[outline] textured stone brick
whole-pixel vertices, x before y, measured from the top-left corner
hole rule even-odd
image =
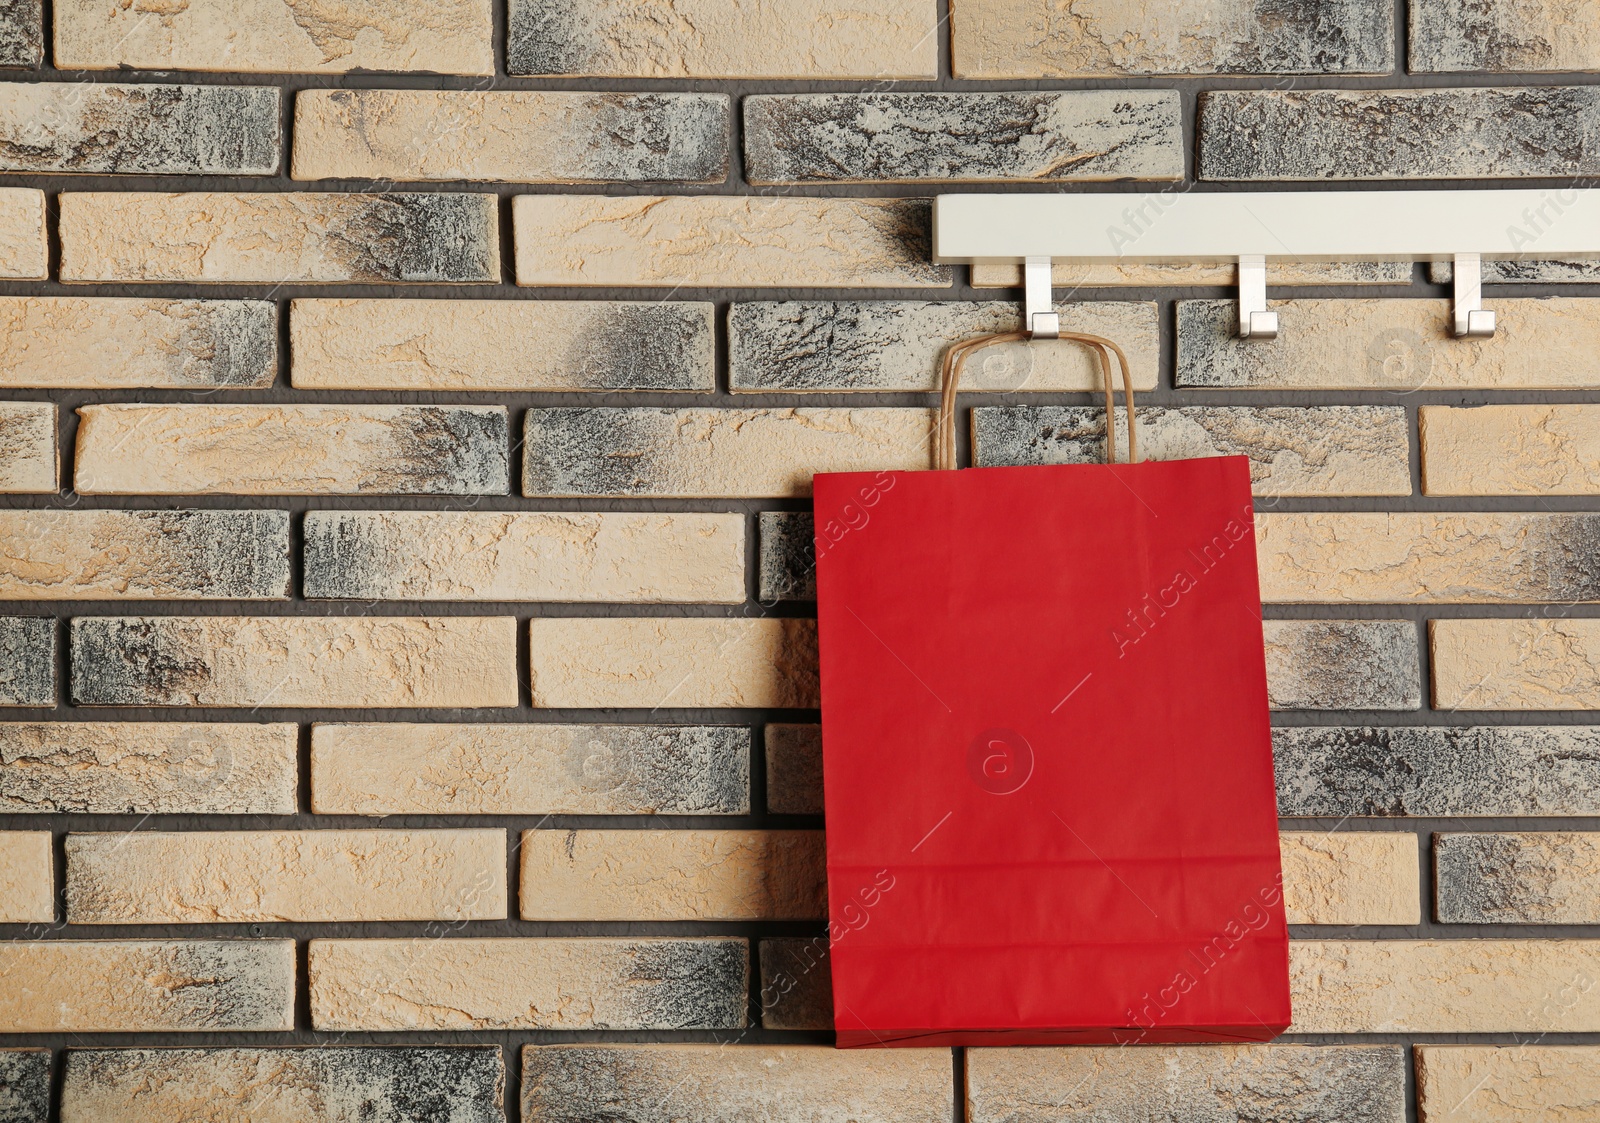
[[[297,772],[297,727],[293,724],[154,722],[44,722],[0,724],[0,812],[122,814],[293,814],[296,810]]]
[[[1437,834],[1433,837],[1437,919],[1446,923],[1525,923],[1586,924],[1600,923],[1600,899],[1595,880],[1600,871],[1600,833],[1543,833]]]
[[[1420,867],[1416,838],[1412,833],[1357,831],[1284,832],[1280,836],[1286,912],[1290,924],[1355,925],[1414,925],[1421,922]]]
[[[58,489],[59,457],[57,442],[57,411],[54,402],[0,402],[0,493],[55,493]]]
[[[1427,1123],[1456,1120],[1466,1123],[1555,1123],[1586,1118],[1600,1109],[1600,1088],[1596,1087],[1595,1047],[1524,1043],[1514,1046],[1464,1046],[1420,1045],[1416,1048],[1419,1119]]]
[[[1490,299],[1497,316],[1497,335],[1491,339],[1456,339],[1450,335],[1452,320],[1448,301],[1305,299],[1270,303],[1279,309],[1283,330],[1274,341],[1236,339],[1236,305],[1230,301],[1180,301],[1178,307],[1176,384],[1182,387],[1285,389],[1378,389],[1398,391],[1456,389],[1577,389],[1594,385],[1593,353],[1600,344],[1600,318],[1591,299],[1558,297],[1546,299]]]
[[[1007,93],[850,93],[757,95],[744,98],[745,173],[750,183],[948,181],[952,182],[1035,181],[1178,180],[1185,174],[1181,101],[1177,91],[1091,91]]]
[[[1600,729],[1585,726],[1447,727],[1283,727],[1273,730],[1279,809],[1284,816],[1600,816]]]
[[[522,919],[543,921],[820,920],[826,916],[826,874],[821,831],[749,830],[548,830],[529,830],[522,834],[520,900]]]
[[[0,1049],[0,1118],[9,1123],[47,1123],[50,1113],[51,1055],[49,1049]],[[4,24],[0,23],[0,36],[5,32]],[[4,46],[4,39],[0,37],[0,47]],[[0,17],[5,13],[0,7]]]
[[[1418,643],[1415,625],[1410,620],[1270,620],[1264,622],[1269,701],[1274,709],[1355,710],[1414,710],[1422,707]]]
[[[72,924],[176,924],[297,921],[492,920],[506,917],[505,830],[321,830],[74,833],[67,836],[66,915]]]
[[[233,599],[286,599],[289,594],[289,515],[286,511],[37,509],[0,511],[0,539],[16,544],[0,556],[0,597],[11,600]]]
[[[1145,1045],[1140,1047],[986,1048],[969,1050],[966,1056],[967,1119],[974,1123],[1097,1123],[1101,1120],[1136,1120],[1151,1123],[1239,1123],[1246,1120],[1271,1120],[1275,1123],[1403,1123],[1406,1118],[1406,1055],[1402,1045],[1215,1045],[1202,1047]]]
[[[1412,491],[1409,462],[1409,424],[1403,407],[1369,406],[1192,406],[1175,408],[1145,407],[1136,411],[1140,456],[1145,461],[1236,455],[1249,456],[1253,490],[1257,496],[1353,495],[1409,495]],[[971,412],[976,467],[1105,462],[1105,414],[1096,406],[978,407]],[[1126,461],[1128,445],[1126,410],[1117,410],[1119,458]]]
[[[1200,96],[1198,120],[1198,170],[1201,179],[1241,181],[1280,180],[1326,181],[1545,177],[1595,174],[1600,168],[1600,151],[1574,139],[1600,120],[1600,92],[1591,87],[1524,86],[1498,89],[1211,91]]]
[[[76,705],[386,708],[516,706],[515,620],[509,617],[89,617],[72,620],[72,693]]]
[[[66,1055],[62,1099],[62,1123],[142,1123],[157,1118],[195,1123],[223,1123],[246,1119],[253,1123],[306,1123],[309,1119],[334,1123],[503,1123],[504,1065],[498,1045],[353,1047],[336,1045],[306,1048],[72,1049]]]
[[[1020,307],[1016,302],[848,301],[736,302],[729,311],[730,389],[735,392],[938,391],[942,364],[948,345],[983,334],[1017,330],[1021,324]],[[963,370],[962,388],[981,391],[1059,391],[1100,390],[1104,381],[1093,353],[1078,344],[1035,345],[1002,344],[975,354]],[[1135,390],[1154,390],[1160,365],[1160,326],[1154,302],[1108,302],[1058,303],[1063,329],[1102,335],[1116,340],[1128,354]]]
[[[1103,0],[1068,7],[1039,0],[966,0],[950,12],[954,76],[971,79],[1109,77],[1143,74],[1272,73],[1342,74],[1387,73],[1395,67],[1392,10],[1382,5],[1350,0],[1272,4],[1265,0],[1236,0],[1172,9]]]
[[[887,408],[693,409],[577,407],[528,410],[526,416],[523,489],[527,496],[808,497],[813,475],[822,472],[925,469],[931,466],[932,410]]]
[[[1052,261],[1052,287],[1069,289],[1126,286],[1200,286],[1233,285],[1237,283],[1237,266],[1233,263],[1088,262],[1058,259]],[[1300,285],[1408,285],[1413,278],[1412,262],[1318,262],[1296,263],[1268,261],[1266,268],[1269,286]],[[1023,277],[1021,264],[978,263],[971,266],[971,283],[975,288],[1023,286]],[[1130,216],[1135,208],[1153,196],[1130,197]]]
[[[73,83],[7,83],[0,90],[0,170],[7,172],[194,175],[273,175],[280,161],[279,90],[264,86]]]
[[[1600,68],[1600,53],[1593,39],[1594,16],[1587,9],[1549,0],[1529,0],[1513,5],[1480,6],[1465,0],[1410,0],[1407,70],[1425,73],[1485,71],[1510,73],[1594,71]]]
[[[592,195],[520,195],[512,201],[517,283],[524,286],[712,286],[735,287],[948,287],[953,279],[950,267],[931,262],[931,208],[927,200],[764,196],[700,195],[611,197]]]
[[[816,600],[814,518],[811,512],[780,512],[764,511],[759,513],[758,591],[760,603],[771,604],[787,600]]]
[[[1290,968],[1293,1021],[1289,1033],[1498,1033],[1593,1032],[1600,1027],[1600,992],[1591,981],[1600,976],[1600,940],[1552,939],[1453,939],[1447,940],[1291,941]]]
[[[1430,621],[1434,708],[1450,710],[1600,710],[1600,619],[1452,619]]]
[[[0,944],[0,976],[8,981],[0,990],[0,1033],[279,1031],[293,1029],[295,945],[290,939],[174,940],[55,940],[8,941]]]
[[[80,407],[74,486],[80,494],[505,494],[509,486],[508,419],[505,407],[409,405],[175,405],[106,404]]]
[[[399,814],[608,815],[676,814],[717,815],[749,814],[750,734],[748,728],[731,726],[515,724],[320,724],[313,725],[311,759],[312,808],[316,813],[383,816]]]
[[[0,831],[0,923],[50,923],[55,919],[52,835],[47,831]],[[0,1090],[4,1088],[3,1079],[5,1054],[0,1050]],[[0,1108],[4,1105],[4,1091],[0,1091]],[[4,1112],[0,1110],[0,1119],[6,1119]]]
[[[788,0],[780,5],[752,5],[720,0],[677,0],[667,14],[644,9],[626,0],[510,0],[506,67],[511,74],[652,78],[934,79],[938,76],[938,16],[928,0]]]
[[[691,1116],[702,1123],[774,1123],[801,1118],[819,1123],[944,1123],[954,1115],[950,1054],[944,1049],[841,1050],[817,1045],[674,1044],[528,1045],[522,1049],[522,1118],[529,1123],[576,1123],[599,1116],[620,1123],[668,1123]]]
[[[0,278],[43,279],[47,276],[48,256],[45,228],[45,201],[43,192],[32,188],[0,187]]]
[[[745,1026],[749,963],[746,941],[726,938],[578,938],[572,937],[312,940],[308,968],[313,1026],[322,1031],[558,1029],[562,1030],[737,1029]]]
[[[766,800],[768,812],[775,814],[819,815],[823,813],[823,796],[821,726],[812,724],[774,724],[765,725]]]
[[[1565,404],[1489,405],[1461,408],[1430,406],[1419,409],[1422,458],[1422,488],[1426,495],[1600,495],[1600,406]]]
[[[298,299],[292,302],[290,320],[293,384],[299,389],[550,391],[586,390],[709,391],[714,389],[713,306],[709,303],[661,302],[465,300],[383,300]]]
[[[1600,261],[1576,259],[1537,259],[1523,260],[1485,259],[1480,262],[1483,283],[1592,283],[1600,281]],[[1428,263],[1428,279],[1432,284],[1450,284],[1453,280],[1453,264],[1449,261],[1436,261]],[[1532,224],[1522,227],[1529,234],[1542,233],[1553,212],[1547,207],[1543,222],[1536,218],[1537,229]],[[1560,206],[1559,193],[1545,192],[1547,202]]]
[[[763,618],[588,618],[536,617],[528,622],[533,706],[553,708],[807,708],[819,705],[815,620]]]
[[[500,278],[496,197],[488,194],[436,193],[331,193],[281,192],[224,193],[82,192],[59,195],[62,282],[151,281],[202,283],[452,283],[497,282]]]
[[[798,1030],[833,1029],[834,1023],[828,936],[788,937],[760,940],[759,947],[761,978],[760,1004],[763,1029]]]
[[[35,706],[50,707],[55,705],[55,686],[56,638],[55,623],[52,618],[39,616],[0,616],[0,706]]]
[[[307,4],[289,0],[236,0],[232,3],[128,4],[121,0],[62,0],[54,9],[54,63],[61,69],[104,69],[119,68],[280,73],[341,73],[351,71],[420,71],[491,76],[494,72],[491,0],[417,0],[404,4],[367,0],[346,4]]]
[[[303,522],[304,594],[312,598],[502,601],[701,602],[738,604],[745,600],[744,515],[736,513],[691,513],[375,512],[329,511],[308,513]]]
[[[1570,603],[1600,601],[1600,516],[1576,513],[1295,512],[1256,514],[1257,548],[1263,601],[1284,603]]]
[[[276,310],[270,301],[0,296],[0,387],[82,388],[251,389],[271,387],[276,375]]]
[[[549,91],[417,90],[308,90],[297,93],[295,107],[293,179],[304,180],[357,178],[544,183],[666,181],[721,182],[727,176],[730,99],[726,94],[682,93],[586,93]]]
[[[42,0],[0,0],[0,66],[11,68],[36,68],[43,62],[43,25]]]

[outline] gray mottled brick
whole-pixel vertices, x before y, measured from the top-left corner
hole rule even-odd
[[[1273,709],[1346,710],[1417,710],[1422,705],[1418,639],[1415,625],[1409,620],[1279,620],[1264,622],[1269,698]]]
[[[737,302],[728,310],[730,387],[735,392],[938,391],[942,358],[949,345],[982,334],[1017,330],[1020,325],[1020,307],[1016,302],[844,301]],[[1099,390],[1104,381],[1091,351],[1072,344],[1032,345],[1021,343],[994,347],[975,355],[963,370],[963,389],[995,391]],[[1063,329],[1111,337],[1127,351],[1135,390],[1154,389],[1160,360],[1159,323],[1153,302],[1104,302],[1057,303]]]
[[[1034,93],[852,93],[756,95],[744,99],[745,168],[751,183],[953,181],[1175,180],[1185,174],[1181,102],[1176,91],[1103,91]]]
[[[759,514],[759,600],[764,603],[792,600],[814,600],[816,596],[814,517],[810,512],[780,512],[764,511]]]
[[[968,1119],[973,1123],[1098,1123],[1113,1120],[1146,1123],[1236,1123],[1260,1120],[1287,1123],[1402,1123],[1407,1118],[1406,1049],[1399,1045],[1274,1045],[1240,1045],[974,1049],[967,1052]]]
[[[1481,277],[1484,284],[1600,283],[1600,260],[1543,259],[1535,260],[1490,259],[1481,261]],[[1453,280],[1453,264],[1448,261],[1428,263],[1429,281],[1436,284],[1450,284]],[[1536,229],[1524,219],[1524,229],[1536,234],[1548,226],[1535,216]],[[1559,215],[1547,210],[1546,219],[1559,220]]]
[[[37,83],[0,86],[0,170],[11,172],[67,172],[112,174],[219,175],[272,175],[280,162],[279,91],[274,87],[247,86],[80,83]]]
[[[1381,180],[1592,175],[1600,171],[1600,146],[1587,139],[1600,128],[1600,90],[1593,87],[1517,87],[1500,89],[1240,91],[1209,92],[1201,96],[1199,116],[1199,176],[1208,180]]]
[[[0,617],[0,706],[55,706],[55,678],[56,638],[54,619],[47,617],[27,616],[23,617]]]
[[[0,67],[31,68],[40,66],[43,60],[43,25],[42,0],[0,0]]]
[[[62,1123],[142,1123],[154,1119],[245,1119],[278,1122],[292,1119],[355,1123],[503,1123],[504,1063],[497,1045],[327,1047],[307,1048],[222,1048],[72,1049],[66,1054],[62,1102]]]
[[[1600,816],[1600,726],[1450,727],[1365,727],[1285,727],[1273,730],[1280,815],[1289,816]]]
[[[50,1103],[51,1054],[48,1049],[2,1049],[0,1053],[0,1123],[47,1123]]]
[[[828,938],[824,936],[765,939],[759,942],[761,989],[759,996],[762,1028],[775,1030],[832,1030],[834,1023]]]
[[[1412,73],[1506,72],[1567,72],[1600,70],[1600,50],[1595,45],[1592,21],[1579,13],[1585,10],[1562,0],[1520,0],[1516,3],[1484,3],[1479,0],[1410,0],[1409,39],[1406,64]]]
[[[1250,460],[1253,489],[1256,495],[1409,495],[1412,490],[1409,462],[1409,427],[1403,407],[1363,406],[1248,407],[1196,406],[1175,408],[1147,407],[1136,410],[1140,459],[1150,461],[1245,454]],[[1105,455],[1105,413],[1100,407],[1020,407],[976,407],[971,414],[976,467],[1103,463]],[[1125,410],[1117,409],[1119,458],[1127,459],[1128,439]]]
[[[1585,832],[1509,833],[1438,833],[1434,835],[1436,917],[1443,923],[1517,923],[1600,924],[1600,834]]]
[[[824,809],[821,735],[821,725],[807,724],[774,723],[764,726],[767,810],[775,814],[821,815]]]

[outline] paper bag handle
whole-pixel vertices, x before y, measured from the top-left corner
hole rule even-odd
[[[985,347],[1008,342],[1030,340],[1032,334],[1023,330],[976,337],[953,345],[945,354],[942,367],[941,400],[935,431],[935,468],[947,470],[956,468],[955,409],[961,371],[969,355]],[[1060,332],[1059,340],[1081,343],[1095,350],[1102,373],[1105,397],[1107,464],[1116,461],[1116,440],[1114,410],[1114,392],[1107,348],[1117,355],[1127,412],[1129,435],[1129,463],[1137,462],[1138,456],[1134,401],[1127,357],[1119,345],[1107,338],[1082,333]]]

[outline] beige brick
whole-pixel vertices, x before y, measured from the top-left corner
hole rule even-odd
[[[150,1048],[72,1049],[66,1053],[61,1098],[62,1123],[147,1123],[153,1119],[193,1123],[421,1123],[425,1119],[464,1123],[503,1123],[504,1062],[498,1045],[362,1046],[320,1045],[303,1048],[216,1047],[199,1049]]]
[[[730,99],[726,94],[684,93],[586,93],[545,91],[419,90],[303,90],[295,96],[293,178],[301,180],[360,178],[545,183],[657,181],[720,182],[727,176]]]
[[[0,831],[0,924],[51,923],[55,917],[52,836],[48,831]]]
[[[1129,286],[1205,286],[1237,284],[1237,265],[1228,263],[1089,262],[1056,259],[1052,261],[1052,286],[1059,289]],[[1411,262],[1323,262],[1301,263],[1267,262],[1268,286],[1363,285],[1410,284],[1413,270]],[[1019,287],[1024,284],[1021,264],[975,263],[970,269],[974,288]],[[1132,206],[1159,207],[1164,200],[1162,194],[1138,196]]]
[[[535,830],[522,834],[519,900],[523,919],[547,921],[820,920],[826,916],[826,877],[822,831],[744,830]]]
[[[72,693],[78,705],[384,708],[516,706],[518,698],[515,651],[516,621],[510,617],[152,617],[86,618],[72,621]]]
[[[489,601],[627,602],[648,603],[693,602],[739,604],[745,600],[744,515],[736,513],[606,513],[374,512],[330,511],[308,513],[303,521],[304,594],[311,598]]]
[[[1363,925],[1414,925],[1421,922],[1420,867],[1416,838],[1412,833],[1357,831],[1309,832],[1284,831],[1280,836],[1286,912],[1290,924]]]
[[[486,283],[500,280],[497,200],[493,195],[446,193],[320,193],[274,192],[226,193],[81,192],[59,195],[62,282],[315,283]]]
[[[1567,404],[1478,406],[1466,408],[1426,406],[1419,411],[1422,454],[1422,484],[1424,495],[1600,495],[1600,406]]]
[[[384,300],[299,299],[292,302],[290,320],[293,384],[304,389],[527,391],[600,390],[709,391],[714,389],[713,305],[702,302],[646,302],[518,300]]]
[[[1442,300],[1378,299],[1301,299],[1268,302],[1279,311],[1283,330],[1275,340],[1238,339],[1236,302],[1225,300],[1180,301],[1178,307],[1176,384],[1180,387],[1287,389],[1378,389],[1398,391],[1461,389],[1581,389],[1596,384],[1593,356],[1600,342],[1600,304],[1589,298],[1518,299],[1491,297],[1488,303],[1498,318],[1496,335],[1487,339],[1454,339],[1450,304]]]
[[[1107,77],[1147,74],[1275,73],[1346,74],[1388,73],[1395,66],[1393,10],[1357,0],[1271,5],[1258,0],[1213,0],[1207,4],[1170,7],[1102,0],[1063,5],[1045,0],[963,0],[951,9],[952,66],[956,77],[973,79]]]
[[[319,814],[515,814],[530,815],[749,814],[749,732],[745,727],[723,726],[503,724],[314,724],[310,766],[313,810]]]
[[[814,474],[839,471],[922,470],[931,467],[932,410],[903,408],[833,408],[701,409],[556,407],[529,409],[525,421],[523,492],[527,496],[809,497]]]
[[[972,1123],[1218,1123],[1404,1123],[1406,1116],[1406,1054],[1400,1045],[1236,1045],[1174,1046],[1141,1044],[1136,1047],[1010,1048],[973,1048],[966,1053],[967,1119]]]
[[[389,0],[355,0],[351,3],[309,5],[288,0],[205,0],[177,5],[111,0],[64,0],[54,11],[54,63],[62,69],[133,69],[311,73],[341,73],[355,70],[432,72],[489,76],[494,73],[491,0],[414,0],[400,5]]]
[[[74,487],[81,494],[504,494],[509,486],[506,408],[418,405],[168,405],[112,404],[80,407]]]
[[[1473,513],[1393,512],[1389,513],[1311,512],[1303,513],[1256,513],[1256,533],[1262,600],[1271,603],[1567,603],[1600,601],[1600,516],[1584,513]]]
[[[294,1028],[295,946],[291,939],[177,940],[55,940],[8,941],[0,944],[0,1025],[0,1033],[284,1031]]]
[[[508,18],[507,68],[511,74],[649,78],[674,78],[931,79],[938,77],[939,18],[931,0],[788,0],[776,5],[738,3],[727,0],[676,0],[668,17],[624,0],[510,0]]]
[[[1454,619],[1429,621],[1433,675],[1433,705],[1436,709],[1476,711],[1575,710],[1600,710],[1600,619]]]
[[[943,1049],[838,1050],[826,1045],[739,1045],[673,1043],[639,1044],[525,1045],[522,1050],[522,1118],[529,1123],[557,1123],[599,1117],[619,1123],[670,1123],[692,1117],[699,1123],[779,1123],[799,1119],[820,1123],[947,1123],[954,1114],[950,1053]]]
[[[1416,1049],[1419,1120],[1423,1123],[1566,1123],[1593,1118],[1600,1112],[1600,1050],[1592,1046],[1525,1043],[1513,1046],[1467,1046],[1419,1045]]]
[[[745,1027],[750,956],[745,940],[722,938],[435,938],[312,940],[309,949],[308,971],[312,1024],[319,1031],[378,1031],[552,1029],[560,1030],[721,1029]]]
[[[67,837],[67,919],[72,924],[176,924],[297,921],[502,920],[508,914],[504,829],[453,830],[326,830],[73,833]]]
[[[17,493],[53,493],[58,490],[59,456],[57,441],[57,406],[49,402],[0,402],[0,494]]]
[[[553,708],[809,708],[818,705],[815,621],[798,619],[612,618],[537,617],[528,622],[533,706]]]
[[[684,195],[675,196],[525,195],[513,199],[517,284],[525,286],[557,285],[779,287],[947,287],[952,281],[950,267],[931,263],[930,208],[927,200],[772,196]]]
[[[22,279],[45,279],[48,271],[48,252],[45,229],[45,194],[36,188],[0,188],[0,277]]]
[[[1289,1033],[1542,1033],[1595,1032],[1600,1026],[1600,940],[1548,939],[1454,939],[1450,940],[1292,941],[1289,947],[1293,1020]]]
[[[276,374],[276,309],[269,301],[33,296],[0,296],[0,387],[74,388],[254,389],[271,386]]]
[[[289,594],[289,515],[282,511],[54,509],[0,511],[0,541],[14,544],[0,554],[0,597],[16,600],[226,599],[286,599]]]
[[[297,727],[294,723],[92,722],[0,723],[0,812],[120,814],[293,814],[297,808]]]

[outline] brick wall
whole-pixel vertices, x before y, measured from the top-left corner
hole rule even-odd
[[[1526,217],[1531,246],[1562,217],[1561,189],[1600,172],[1600,25],[1555,0],[1221,0],[1205,5],[936,0],[508,0],[0,1],[0,460],[0,1034],[0,1121],[234,1120],[1010,1123],[1117,1120],[1518,1123],[1595,1118],[1600,1098],[1600,726],[1600,377],[1592,263],[1490,265],[1491,341],[1448,337],[1446,270],[1375,264],[1274,268],[1284,332],[1275,342],[1233,338],[1228,268],[1058,266],[1063,323],[1115,336],[1132,355],[1151,457],[1245,453],[1253,462],[1296,1007],[1292,1033],[1273,1046],[857,1052],[830,1049],[808,485],[815,470],[927,467],[930,392],[948,342],[1018,324],[1017,272],[930,264],[927,197],[951,186],[1127,190],[1134,238],[1163,190],[1387,181],[1548,187],[1550,205]],[[1081,354],[1015,347],[990,352],[975,375],[964,455],[994,465],[1094,460],[1105,437]]]

